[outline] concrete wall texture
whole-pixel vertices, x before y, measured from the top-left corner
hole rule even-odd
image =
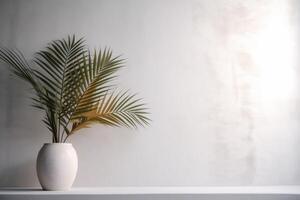
[[[60,39],[74,33],[85,37],[90,48],[111,47],[116,55],[121,54],[127,59],[126,68],[121,71],[117,82],[121,88],[128,88],[139,93],[148,103],[151,109],[153,122],[149,128],[134,130],[119,128],[115,129],[97,125],[82,131],[70,138],[79,155],[79,171],[74,186],[191,186],[224,185],[288,185],[300,184],[300,113],[299,32],[300,18],[298,14],[300,6],[298,1],[288,0],[284,1],[244,0],[225,1],[219,0],[141,0],[56,0],[52,1],[40,0],[0,0],[0,46],[20,49],[28,59],[53,39]],[[35,171],[35,161],[37,154],[43,143],[50,141],[50,134],[40,121],[43,114],[30,107],[29,86],[9,74],[6,65],[0,64],[0,186],[39,186]]]

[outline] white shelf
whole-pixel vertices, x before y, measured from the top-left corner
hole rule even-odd
[[[44,191],[38,188],[0,188],[0,200],[16,200],[20,199],[27,200],[32,200],[36,199],[43,200],[53,199],[68,200],[75,200],[79,199],[92,200],[96,199],[101,200],[144,200],[160,200],[164,199],[181,200],[190,200],[194,199],[201,200],[257,200],[300,200],[300,186],[273,186],[251,187],[244,187],[239,187],[101,187],[97,188],[93,187],[89,188],[74,188],[69,191]]]

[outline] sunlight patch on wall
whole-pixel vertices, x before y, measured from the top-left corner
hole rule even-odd
[[[256,37],[255,45],[253,51],[253,56],[258,68],[259,75],[255,87],[260,99],[261,103],[267,103],[279,101],[285,101],[294,97],[296,89],[296,75],[295,71],[296,61],[296,47],[295,42],[296,40],[295,31],[291,25],[290,20],[290,11],[288,6],[283,0],[277,4],[279,5],[273,7],[268,16],[265,17],[264,28],[259,31]]]

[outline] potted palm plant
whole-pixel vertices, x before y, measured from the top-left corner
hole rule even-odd
[[[83,38],[77,39],[74,35],[60,40],[55,40],[48,44],[46,48],[36,53],[30,63],[26,60],[20,51],[4,48],[0,48],[0,60],[9,65],[12,72],[21,79],[30,84],[34,92],[32,99],[33,103],[32,106],[43,111],[45,114],[42,120],[52,135],[52,142],[44,144],[39,153],[37,159],[37,174],[43,190],[66,190],[70,189],[75,179],[77,171],[77,155],[75,150],[71,144],[66,142],[68,138],[81,129],[89,127],[92,124],[97,123],[117,127],[121,126],[130,127],[144,126],[149,124],[148,113],[144,103],[134,95],[132,95],[127,92],[115,92],[112,82],[116,77],[116,72],[123,67],[124,60],[117,56],[113,56],[111,50],[107,49],[96,51],[91,51],[87,49]]]

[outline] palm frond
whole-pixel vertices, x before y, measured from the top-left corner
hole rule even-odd
[[[83,59],[83,55],[85,51],[85,47],[83,38],[77,40],[73,34],[72,38],[70,35],[67,39],[57,40],[52,42],[43,50],[37,53],[34,59],[35,64],[42,70],[35,70],[34,73],[35,75],[43,85],[46,91],[52,98],[52,102],[54,109],[52,112],[56,113],[55,116],[57,122],[60,126],[57,125],[58,140],[61,140],[60,127],[61,125],[65,130],[68,125],[69,120],[68,116],[65,116],[61,114],[67,105],[65,102],[66,100],[64,95],[66,91],[76,83],[76,79],[72,81],[67,82],[70,78],[68,77],[72,76],[73,72],[80,68],[80,63]],[[69,96],[67,100],[73,102],[74,100],[74,96]]]
[[[146,116],[150,113],[148,113],[144,103],[141,103],[141,99],[137,99],[135,95],[131,95],[127,92],[123,92],[116,95],[114,93],[110,94],[107,93],[104,97],[99,100],[92,110],[77,116],[74,116],[72,119],[74,123],[71,132],[71,134],[83,128],[89,127],[90,124],[94,123],[98,123],[110,126],[118,127],[123,126],[130,128],[137,128],[137,125],[145,126],[143,125],[149,125],[150,119]]]
[[[80,66],[78,63],[82,62],[83,56],[82,56],[85,51],[83,38],[76,40],[74,34],[71,38],[70,36],[66,39],[60,40],[56,40],[50,43],[46,48],[46,50],[43,50],[37,53],[34,60],[37,66],[39,66],[42,71],[38,70],[35,70],[35,74],[43,84],[49,94],[56,98],[57,108],[58,113],[62,112],[64,105],[64,94],[67,89],[73,86],[73,85],[76,80],[73,80],[73,82],[67,82],[70,76],[72,76],[73,71],[77,70]],[[68,96],[69,101],[73,101],[72,96]]]
[[[11,66],[10,70],[17,76],[31,85],[35,92],[36,97],[32,97],[34,102],[33,106],[39,109],[44,110],[47,114],[44,120],[42,120],[46,125],[52,134],[54,139],[57,133],[56,128],[58,126],[56,121],[53,120],[52,110],[56,108],[54,104],[53,99],[45,89],[39,82],[38,78],[35,76],[34,71],[29,65],[22,53],[17,50],[11,50],[4,48],[0,48],[0,60],[7,64]]]
[[[68,99],[67,105],[69,105],[64,108],[67,108],[63,114],[69,113],[71,119],[75,116],[80,114],[85,113],[93,109],[93,108],[100,98],[104,96],[107,91],[111,89],[112,85],[108,84],[116,77],[115,74],[123,65],[123,59],[119,59],[119,57],[112,57],[112,51],[105,49],[102,53],[102,51],[97,52],[95,51],[93,57],[89,51],[88,55],[83,57],[83,62],[78,70],[73,72],[76,80],[76,83],[71,86],[65,93],[65,99]],[[76,96],[71,102],[68,97],[70,96]]]
[[[150,120],[148,114],[145,104],[141,103],[141,99],[137,99],[135,95],[131,95],[126,92],[115,94],[111,93],[113,86],[112,82],[115,78],[118,70],[123,67],[124,61],[120,56],[113,56],[112,51],[108,49],[92,52],[86,49],[83,37],[78,39],[73,35],[61,40],[54,40],[43,50],[36,53],[33,59],[35,66],[31,67],[20,51],[0,48],[0,60],[11,66],[11,71],[17,76],[29,83],[34,90],[36,95],[32,98],[34,107],[45,111],[45,115],[43,121],[53,136],[53,142],[63,142],[70,135],[82,128],[88,127],[94,123],[98,123],[113,126],[119,126],[134,127],[148,125]]]

